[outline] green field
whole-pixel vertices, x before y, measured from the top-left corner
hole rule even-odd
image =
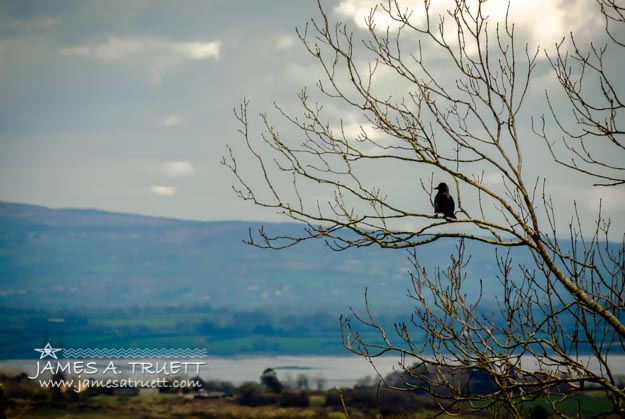
[[[213,309],[207,306],[176,307],[131,309],[123,310],[52,310],[0,309],[0,359],[28,359],[33,357],[33,349],[50,342],[53,346],[68,348],[205,348],[208,355],[280,354],[309,354],[326,355],[346,353],[342,345],[338,316],[325,313],[299,314],[292,311],[263,311],[259,310],[239,312]],[[398,317],[382,316],[383,320],[390,326]],[[374,335],[369,335],[370,340],[376,339]]]
[[[331,406],[326,403],[326,393],[311,392],[309,405],[304,407],[284,407],[277,403],[254,407],[239,405],[237,397],[217,400],[199,400],[189,396],[162,394],[151,396],[106,396],[102,395],[67,403],[62,405],[46,402],[36,402],[20,400],[13,403],[6,413],[8,418],[22,418],[26,419],[53,418],[81,419],[86,418],[121,419],[142,417],[149,418],[268,418],[313,418],[346,419],[342,406]],[[606,412],[611,405],[608,399],[596,392],[587,392],[570,398],[559,406],[560,412],[566,417],[587,417]],[[439,412],[426,404],[420,407],[409,408],[403,413],[390,415],[394,418],[431,418]],[[347,408],[351,418],[367,418],[376,413],[376,409],[365,408],[361,405],[351,406],[348,403]],[[523,404],[523,408],[530,418],[531,408],[539,405],[546,406],[546,412],[551,412],[544,400],[537,400]],[[490,417],[488,411],[462,417],[479,418]],[[375,407],[376,401],[372,400],[370,405]],[[441,414],[441,418],[453,417]]]

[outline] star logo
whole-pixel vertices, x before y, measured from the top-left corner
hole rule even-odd
[[[62,348],[52,348],[51,344],[48,342],[45,346],[44,348],[39,348],[33,349],[36,351],[41,353],[40,358],[41,359],[48,357],[55,358],[53,359],[58,359],[56,353],[57,352],[62,350]]]

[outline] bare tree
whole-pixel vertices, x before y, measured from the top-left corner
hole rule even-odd
[[[563,135],[561,140],[570,156],[570,160],[555,148],[556,141],[549,140],[543,117],[537,132],[544,139],[555,161],[567,167],[596,179],[597,185],[612,186],[625,183],[625,149],[623,119],[625,115],[625,104],[620,90],[622,81],[619,69],[610,64],[609,60],[625,52],[625,41],[622,33],[625,28],[625,8],[614,0],[597,0],[605,22],[605,32],[608,36],[608,43],[601,45],[591,44],[588,50],[579,45],[572,32],[569,37],[570,49],[564,47],[565,39],[557,45],[555,57],[550,58],[550,62],[570,105],[570,110],[576,122],[575,126],[569,126],[549,102],[552,113]]]
[[[241,198],[272,209],[306,225],[306,233],[300,237],[273,236],[263,230],[249,241],[260,247],[283,248],[308,239],[323,238],[334,250],[375,245],[412,252],[411,296],[416,306],[412,319],[390,331],[383,328],[370,310],[342,320],[344,346],[371,360],[390,352],[402,355],[395,378],[382,377],[388,386],[411,391],[420,388],[439,399],[441,411],[457,414],[487,409],[512,417],[522,417],[523,401],[547,394],[554,411],[559,413],[558,402],[588,382],[602,388],[613,403],[609,411],[625,416],[625,391],[619,387],[608,355],[625,351],[625,243],[610,243],[610,220],[597,213],[594,231],[584,231],[576,207],[565,236],[560,234],[559,208],[551,201],[547,181],[525,167],[524,159],[531,150],[527,133],[521,127],[533,116],[526,102],[541,49],[518,43],[511,15],[502,22],[489,21],[485,1],[456,0],[445,16],[433,13],[427,0],[418,11],[404,8],[395,0],[375,7],[367,20],[367,37],[360,42],[343,23],[333,23],[320,3],[320,16],[297,33],[309,53],[319,61],[325,77],[317,83],[319,101],[305,90],[298,95],[302,110],[299,116],[275,107],[294,130],[283,136],[265,113],[260,115],[265,129],[259,139],[251,133],[246,101],[236,113],[246,145],[258,168],[256,177],[246,177],[232,150],[224,161],[238,180],[235,190]],[[574,52],[569,59],[562,41],[550,61],[576,119],[572,125],[552,107],[565,149],[579,158],[569,162],[560,157],[561,149],[549,137],[544,116],[533,130],[545,141],[554,161],[610,186],[622,183],[622,164],[608,162],[586,144],[592,136],[623,151],[622,105],[617,96],[623,75],[610,74],[604,60],[623,44],[613,26],[623,23],[623,9],[610,0],[598,0],[612,47],[592,47],[585,54],[570,35]],[[465,293],[466,241],[492,244],[499,269],[499,292],[496,309]],[[410,172],[420,183],[426,205],[407,206],[376,184],[375,168]],[[449,268],[427,272],[414,249],[440,239],[458,239]],[[457,203],[457,219],[439,218],[431,210],[434,177],[451,179]],[[581,83],[594,76],[601,89],[604,104],[596,104]],[[347,108],[363,117],[356,133],[346,119],[335,116]],[[485,392],[468,391],[467,384],[487,376],[493,390]],[[512,260],[513,249],[528,252],[533,264],[517,267]],[[360,326],[378,330],[380,339],[368,342],[361,338]],[[382,13],[393,26],[377,28],[375,16]],[[574,72],[569,61],[579,66]],[[392,86],[401,86],[400,94]]]

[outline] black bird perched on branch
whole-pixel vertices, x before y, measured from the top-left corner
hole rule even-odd
[[[435,188],[438,192],[434,199],[434,205],[435,215],[442,213],[445,217],[449,218],[456,219],[454,212],[455,210],[455,204],[453,199],[449,192],[449,189],[446,183],[442,182]]]

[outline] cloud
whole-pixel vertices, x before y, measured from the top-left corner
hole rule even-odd
[[[81,46],[75,46],[77,47],[72,47],[62,48],[60,51],[61,55],[68,56],[87,56],[91,53],[89,47]]]
[[[367,21],[371,14],[371,10],[381,2],[374,0],[346,0],[341,2],[335,7],[335,11],[340,15],[347,18],[352,19],[357,26],[363,29],[367,28]],[[387,27],[395,31],[399,27],[398,23],[394,21],[379,7],[373,17],[378,27],[385,30]],[[403,2],[401,6],[416,10],[419,6],[419,2],[413,1]]]
[[[185,121],[184,117],[180,115],[175,114],[167,116],[163,121],[162,124],[164,127],[171,128],[183,125]]]
[[[114,63],[124,63],[147,71],[150,77],[150,81],[157,85],[161,83],[163,76],[170,71],[192,61],[210,60],[219,61],[221,53],[221,41],[217,40],[208,42],[174,42],[156,38],[125,38],[111,37],[104,42],[88,45],[78,45],[62,47],[59,51],[62,56],[87,58]]]
[[[573,31],[589,32],[588,26],[593,27],[597,24],[601,24],[598,8],[591,2],[584,0],[572,0],[564,3],[560,0],[511,0],[510,5],[509,16],[516,29],[527,32],[531,38],[527,40],[534,46],[539,44],[549,47]],[[335,12],[344,18],[351,19],[359,28],[366,29],[366,21],[369,17],[372,9],[381,2],[374,0],[343,0],[335,8]],[[502,1],[483,2],[482,14],[489,17],[491,30],[495,29],[494,21],[504,23],[508,9],[508,2]],[[399,1],[400,10],[413,10],[411,17],[411,23],[418,25],[425,23],[426,16],[422,1],[411,0]],[[379,5],[373,17],[379,30],[397,30],[400,25],[389,17]],[[455,2],[439,0],[430,4],[430,17],[438,20],[438,15],[447,15],[447,10],[455,8]],[[468,2],[472,10],[476,8],[477,0]],[[452,22],[450,18],[445,22]]]
[[[176,194],[176,190],[174,187],[168,186],[151,186],[149,189],[152,194],[160,196],[173,196]]]
[[[109,38],[108,42],[93,46],[78,46],[66,48],[62,48],[60,51],[61,55],[68,56],[93,57],[102,60],[118,60],[137,55],[147,49],[147,45],[137,40],[113,38]]]
[[[189,59],[200,60],[212,58],[213,60],[218,60],[220,56],[221,46],[221,41],[214,41],[216,42],[202,43],[198,42],[192,43],[182,43],[174,46],[174,50],[176,50],[184,56],[188,57]]]
[[[603,213],[618,213],[622,214],[623,210],[625,207],[625,188],[621,187],[594,187],[588,195],[588,199],[585,202],[588,209],[597,213],[600,207]]]
[[[503,183],[504,178],[501,173],[485,173],[483,176],[482,180],[482,184],[491,186],[504,184]]]
[[[375,128],[374,125],[369,122],[364,123],[360,123],[355,120],[350,118],[351,120],[348,122],[344,122],[342,129],[348,140],[355,140],[364,138],[365,134],[368,139],[374,141],[378,141],[384,136],[383,132],[379,129]]]
[[[277,43],[277,48],[280,50],[290,49],[292,47],[298,44],[299,39],[294,35],[284,35],[280,37],[279,36]]]
[[[299,83],[312,83],[319,79],[322,74],[319,70],[319,67],[314,63],[304,65],[296,62],[290,62],[283,71],[283,76],[285,79]]]
[[[114,37],[110,37],[106,42],[89,46],[84,45],[61,48],[60,53],[65,56],[71,56],[90,57],[102,60],[112,61],[130,58],[135,58],[140,55],[158,55],[185,60],[198,60],[211,59],[218,60],[221,52],[221,41],[203,42],[172,42],[154,38],[138,39],[125,39]]]
[[[189,176],[193,174],[196,170],[194,166],[190,162],[186,161],[170,161],[162,164],[161,168],[164,175],[170,177],[180,177]]]
[[[553,186],[548,193],[552,198],[554,203],[561,204],[557,211],[562,212],[572,207],[573,202],[576,202],[583,220],[594,224],[600,208],[603,216],[607,218],[612,218],[613,223],[622,218],[623,210],[625,207],[625,187],[621,186],[609,187],[603,187],[591,186],[586,184],[582,185],[580,181],[576,183],[572,176],[570,182]],[[574,214],[565,216],[561,219],[570,219]],[[587,228],[592,228],[592,224],[587,224]]]

